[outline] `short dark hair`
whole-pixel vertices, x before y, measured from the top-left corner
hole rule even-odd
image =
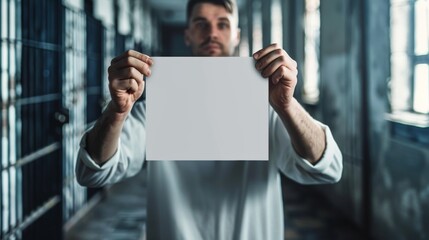
[[[234,15],[236,14],[238,15],[237,6],[236,1],[234,0],[189,0],[187,4],[187,21],[189,24],[190,17],[195,6],[196,5],[200,3],[210,3],[216,5],[218,5],[224,7],[227,11],[228,12]],[[238,20],[238,16],[235,17],[237,17]]]

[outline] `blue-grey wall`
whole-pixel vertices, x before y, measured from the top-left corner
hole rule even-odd
[[[321,4],[321,92],[319,104],[308,109],[313,115],[329,125],[343,153],[344,159],[343,179],[336,185],[315,187],[346,215],[364,229],[373,239],[429,239],[429,149],[427,143],[416,139],[426,139],[422,133],[429,130],[388,121],[386,115],[389,111],[387,82],[390,74],[389,0],[354,1],[350,0],[323,0]]]

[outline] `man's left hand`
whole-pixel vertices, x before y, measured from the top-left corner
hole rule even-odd
[[[254,53],[253,56],[256,61],[255,68],[261,73],[262,77],[269,79],[269,102],[276,111],[287,111],[290,106],[293,99],[293,95],[297,81],[297,76],[298,72],[297,68],[297,64],[278,44],[274,43]]]

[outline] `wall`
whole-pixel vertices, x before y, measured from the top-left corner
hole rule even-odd
[[[371,207],[372,211],[371,232],[376,239],[429,239],[429,155],[428,146],[414,136],[427,136],[428,128],[422,128],[402,124],[387,120],[386,114],[389,110],[387,82],[390,76],[390,62],[389,1],[384,0],[367,1],[367,47],[366,66],[368,70],[368,101],[370,154],[371,162],[369,170],[372,176],[370,184],[371,188]]]
[[[308,108],[312,114],[329,125],[343,153],[344,161],[343,179],[336,185],[315,187],[346,215],[364,229],[367,235],[377,239],[427,239],[429,235],[429,176],[429,152],[423,138],[428,129],[389,121],[386,115],[389,111],[388,92],[388,80],[390,76],[390,33],[389,0],[365,1],[323,0],[321,4],[321,89],[320,104]]]

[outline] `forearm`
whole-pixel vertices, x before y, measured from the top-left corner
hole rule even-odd
[[[94,161],[101,165],[113,156],[116,151],[118,147],[118,143],[120,135],[127,113],[123,113],[119,114],[112,110],[112,103],[109,103],[107,109],[103,112],[102,116],[98,119],[94,127],[88,132],[87,137],[87,150],[88,154],[92,157]]]
[[[315,164],[320,160],[324,152],[326,146],[326,142],[325,133],[323,130],[302,107],[293,97],[292,101],[287,109],[277,109],[276,111],[281,119],[289,134],[291,139],[292,144],[296,152],[302,157]]]

